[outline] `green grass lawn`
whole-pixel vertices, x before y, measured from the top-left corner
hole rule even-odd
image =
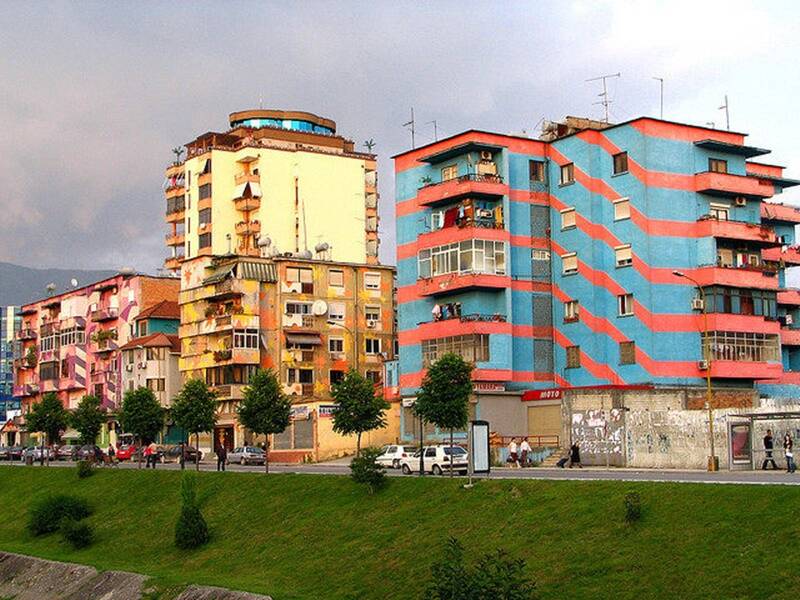
[[[544,598],[796,598],[799,584],[797,547],[800,540],[800,491],[797,487],[607,482],[482,481],[472,490],[461,489],[462,480],[395,478],[385,490],[372,497],[346,477],[305,475],[264,475],[233,473],[201,473],[199,480],[203,509],[214,539],[197,552],[180,552],[173,547],[173,530],[179,509],[179,471],[102,470],[88,479],[78,480],[74,469],[0,467],[0,549],[4,550],[150,575],[163,586],[198,583],[271,594],[276,599],[418,599],[443,540],[455,534],[473,556],[501,547],[524,559]],[[68,492],[91,499],[96,511],[89,521],[96,527],[97,543],[85,550],[71,550],[56,535],[33,539],[25,530],[28,503],[53,492]],[[632,527],[623,523],[623,495],[631,489],[641,493],[644,508],[642,520]]]

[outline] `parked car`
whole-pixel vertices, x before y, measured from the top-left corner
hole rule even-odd
[[[75,460],[94,460],[99,449],[102,454],[102,452],[97,445],[84,445],[77,450],[75,454]]]
[[[38,461],[42,459],[43,456],[45,460],[53,460],[54,455],[49,447],[32,446],[24,449],[20,458],[24,460],[29,457],[33,457],[33,461]]]
[[[179,462],[181,450],[180,444],[165,448],[161,454],[162,458],[162,462]],[[184,459],[186,463],[194,463],[199,454],[199,460],[203,461],[203,453],[192,446],[186,445],[184,447]]]
[[[449,445],[437,445],[435,446],[427,446],[423,448],[424,455],[423,460],[423,468],[425,473],[429,472],[435,475],[440,475],[450,470],[450,456],[452,450],[453,464],[453,471],[465,474],[468,468],[468,458],[467,451],[463,448],[459,446],[450,447]],[[419,471],[420,455],[418,450],[413,454],[400,459],[402,473],[409,474]]]
[[[56,460],[60,460],[64,461],[69,460],[76,460],[77,454],[79,450],[79,447],[74,445],[65,445],[63,446],[59,446],[54,448],[54,456]]]
[[[18,445],[16,446],[12,446],[7,448],[7,454],[5,460],[13,461],[14,460],[20,460],[25,449],[24,447]]]
[[[227,454],[227,463],[238,463],[244,465],[256,464],[263,465],[265,462],[265,454],[263,450],[257,447],[248,446],[233,448],[235,449]]]
[[[116,457],[118,461],[128,460],[132,459],[137,450],[137,446],[134,444],[123,444],[116,450]]]
[[[11,448],[6,446],[0,446],[0,460],[10,460],[9,455],[9,453]]]
[[[381,453],[377,456],[376,461],[378,464],[395,469],[399,469],[401,465],[401,459],[411,455],[418,450],[418,447],[411,446],[391,445],[383,446]]]

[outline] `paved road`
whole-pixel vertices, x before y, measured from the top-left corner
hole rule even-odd
[[[702,471],[662,470],[646,470],[594,467],[580,469],[535,468],[519,469],[495,468],[488,477],[494,479],[586,480],[591,481],[603,480],[622,481],[667,482],[723,484],[786,485],[800,485],[800,472],[791,475],[783,471],[743,471],[710,473]],[[345,475],[349,473],[347,462],[338,462],[304,465],[270,464],[270,473],[283,473]],[[230,472],[264,473],[264,466],[227,465]],[[215,464],[206,461],[200,465],[202,471],[215,471]],[[172,463],[158,465],[157,469],[175,470],[179,469],[179,465]],[[73,467],[74,463],[68,462],[53,462],[51,468]],[[117,468],[129,469],[138,467],[136,463],[125,462]],[[17,461],[10,463],[1,462],[24,468],[30,468]],[[389,470],[388,475],[405,477],[398,471]],[[193,468],[194,464],[186,467]],[[37,464],[34,468],[41,468]]]

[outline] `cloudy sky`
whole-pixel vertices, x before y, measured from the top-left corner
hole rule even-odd
[[[32,266],[102,268],[129,266],[153,272],[166,257],[162,173],[173,148],[210,129],[224,130],[228,112],[258,106],[311,111],[337,120],[339,132],[359,143],[374,138],[381,166],[383,261],[394,262],[391,155],[410,147],[410,136],[402,126],[414,106],[418,124],[418,144],[432,141],[434,119],[442,137],[472,127],[508,132],[536,132],[541,118],[557,119],[569,114],[599,117],[598,84],[584,81],[598,75],[621,72],[621,78],[611,81],[612,120],[621,121],[642,114],[658,116],[658,76],[665,79],[665,118],[723,127],[722,98],[729,94],[732,129],[749,132],[751,144],[774,149],[770,160],[789,166],[788,176],[800,177],[800,76],[800,5],[796,2],[645,2],[579,1],[479,2],[327,1],[299,2],[27,2],[4,2],[0,34],[0,260]],[[800,191],[784,197],[800,203]]]

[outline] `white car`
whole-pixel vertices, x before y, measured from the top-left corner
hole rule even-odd
[[[449,470],[451,465],[450,460],[451,447],[448,445],[424,446],[423,468],[426,473],[430,472],[435,475],[440,475]],[[468,467],[468,455],[466,450],[459,446],[452,446],[453,471],[466,474]],[[400,459],[402,472],[407,475],[419,471],[420,460],[419,449],[414,454]]]
[[[254,464],[261,465],[265,465],[265,453],[261,448],[250,446],[246,446],[242,447],[238,447],[227,454],[227,463],[229,464],[238,463],[242,465],[250,465]]]
[[[377,456],[376,461],[379,464],[394,469],[399,469],[401,464],[401,459],[411,455],[419,449],[415,446],[388,445],[381,448],[382,452]]]

